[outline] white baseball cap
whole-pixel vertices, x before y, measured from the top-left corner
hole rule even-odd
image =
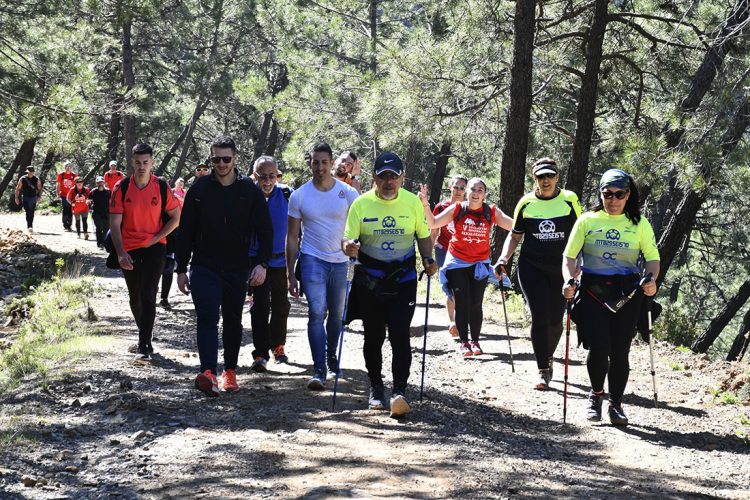
[[[109,163],[110,166],[115,165],[115,166],[117,165],[117,161],[115,160],[111,160]]]

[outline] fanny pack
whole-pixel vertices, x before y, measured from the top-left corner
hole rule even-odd
[[[355,275],[357,283],[369,291],[374,295],[380,297],[392,297],[398,295],[400,288],[400,280],[411,270],[415,268],[417,258],[413,255],[404,261],[393,263],[385,263],[366,255],[360,250],[358,258],[360,265],[355,268]],[[371,276],[363,267],[379,270],[384,272],[384,276],[380,277]]]
[[[613,313],[619,311],[635,294],[638,289],[638,274],[624,276],[620,275],[616,276],[594,276],[584,277],[581,288],[581,292],[587,294],[598,303]]]

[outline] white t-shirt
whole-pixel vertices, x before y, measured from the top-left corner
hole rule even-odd
[[[341,249],[341,244],[349,208],[358,195],[357,191],[343,182],[336,180],[336,184],[328,191],[319,191],[310,180],[290,195],[288,212],[289,216],[300,219],[302,224],[302,235],[301,252],[331,263],[338,263],[347,262],[348,258]]]

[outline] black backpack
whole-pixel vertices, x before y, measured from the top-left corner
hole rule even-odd
[[[460,208],[458,215],[454,217],[453,221],[456,222],[463,218],[469,210],[469,201],[465,201],[461,203]],[[490,226],[492,226],[492,209],[489,204],[483,202],[482,208],[484,217],[487,221]]]

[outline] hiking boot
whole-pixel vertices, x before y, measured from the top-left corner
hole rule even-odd
[[[374,410],[385,410],[384,400],[385,401],[384,391],[384,387],[381,383],[380,385],[372,385],[369,390],[369,396],[368,401],[369,409]]]
[[[551,369],[539,369],[539,380],[535,385],[533,389],[543,391],[548,389],[552,376]]]
[[[602,403],[603,399],[604,393],[597,394],[591,391],[589,395],[587,404],[586,413],[586,418],[590,421],[597,422],[601,420]]]
[[[285,352],[285,348],[284,344],[279,344],[272,349],[273,354],[275,363],[279,364],[288,362],[288,358]]]
[[[311,390],[322,391],[325,387],[325,382],[326,380],[325,373],[316,373],[307,383],[307,388]]]
[[[89,239],[89,235],[88,233],[84,233],[84,239],[87,240]]]
[[[473,352],[469,343],[470,342],[462,342],[459,348],[459,353],[460,353],[462,357],[467,358],[472,356]]]
[[[451,323],[451,324],[448,329],[448,330],[450,334],[453,339],[459,341],[459,333],[457,327],[455,323]]]
[[[479,342],[471,342],[470,345],[471,350],[473,355],[476,356],[484,354],[480,346]]]
[[[398,418],[402,417],[411,412],[411,407],[408,402],[405,398],[403,394],[398,392],[394,392],[390,400],[390,418]]]
[[[220,392],[217,377],[212,373],[210,369],[208,369],[198,375],[195,380],[195,388],[199,390],[209,397],[218,397]]]
[[[159,305],[166,310],[171,310],[172,308],[171,304],[169,303],[168,299],[164,298],[160,300]]]
[[[623,410],[621,405],[617,405],[610,403],[608,410],[608,414],[610,421],[613,425],[620,426],[628,426],[628,419]]]
[[[250,369],[255,372],[262,373],[267,371],[266,364],[267,366],[267,360],[261,356],[257,356],[251,366]]]
[[[236,374],[235,369],[225,369],[223,375],[223,379],[222,383],[224,391],[229,392],[237,391],[239,388],[236,379]]]

